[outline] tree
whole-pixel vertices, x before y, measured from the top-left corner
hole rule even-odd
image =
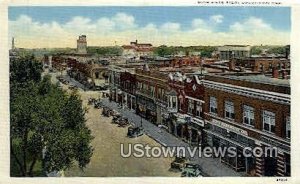
[[[161,57],[166,56],[172,55],[176,53],[176,51],[174,47],[168,47],[164,45],[160,46],[154,49],[154,53],[158,55],[159,56],[163,56]]]
[[[251,55],[260,55],[262,52],[262,48],[258,46],[254,46],[250,48],[252,49],[250,51]]]
[[[77,161],[82,169],[89,163],[93,150],[90,144],[92,139],[91,132],[85,125],[85,116],[86,110],[82,108],[82,103],[79,96],[75,93],[69,94],[58,88],[58,86],[51,84],[49,75],[39,79],[41,70],[37,69],[39,65],[37,61],[23,58],[15,62],[11,62],[10,70],[11,90],[10,108],[11,116],[11,134],[10,138],[11,146],[11,176],[29,176],[44,175],[50,172],[64,170],[72,166],[73,162]],[[21,69],[27,72],[18,71]],[[29,68],[20,67],[25,66]]]

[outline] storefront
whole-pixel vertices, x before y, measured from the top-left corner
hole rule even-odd
[[[191,118],[191,120],[189,124],[188,125],[190,132],[189,131],[190,136],[189,143],[193,146],[198,146],[202,145],[203,137],[202,137],[203,135],[204,121],[197,118]]]
[[[157,119],[156,106],[153,100],[149,99],[139,95],[138,97],[137,95],[137,104],[136,113],[141,116],[153,123],[156,123]]]
[[[255,141],[251,139],[247,138],[248,136],[247,132],[243,130],[233,126],[229,125],[217,120],[213,119],[212,121],[208,121],[205,126],[204,133],[204,145],[207,146],[218,149],[219,148],[227,149],[230,148],[234,148],[235,157],[233,157],[228,151],[224,156],[218,155],[214,155],[215,157],[219,157],[221,162],[227,165],[235,170],[239,172],[240,171],[249,173],[255,171],[255,158],[251,157],[244,157],[243,150],[245,147],[249,147],[254,148],[255,146]]]

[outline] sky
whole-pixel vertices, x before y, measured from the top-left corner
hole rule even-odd
[[[95,7],[48,7],[33,6],[29,7],[9,7],[9,38],[15,37],[15,46],[25,48],[43,48],[76,47],[76,40],[79,35],[83,34],[87,35],[88,46],[108,46],[129,44],[130,41],[137,40],[142,43],[151,43],[155,46],[164,45],[182,46],[201,45],[222,45],[229,44],[266,45],[283,45],[290,44],[290,33],[291,29],[290,8],[286,7],[190,7],[116,7],[109,6]]]

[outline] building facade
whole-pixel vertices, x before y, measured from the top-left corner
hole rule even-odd
[[[230,60],[232,58],[239,58],[250,57],[250,53],[251,47],[248,45],[226,45],[218,47],[218,52],[220,61],[221,60]]]
[[[77,40],[77,53],[80,54],[87,54],[87,44],[86,35],[80,35],[78,39]]]
[[[215,147],[227,147],[232,146],[237,148],[237,156],[233,158],[231,157],[222,157],[220,160],[237,171],[246,171],[249,175],[262,176],[290,176],[290,89],[288,80],[282,80],[269,78],[264,80],[253,76],[246,76],[242,78],[236,76],[208,75],[203,82],[205,89],[204,102],[205,100],[205,145]],[[265,151],[261,157],[243,157],[242,150],[246,147],[253,149],[271,147],[276,147],[279,153],[275,158],[273,154]]]

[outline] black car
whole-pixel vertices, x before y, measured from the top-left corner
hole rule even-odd
[[[144,129],[141,127],[128,127],[128,129],[127,136],[131,138],[133,138],[141,136],[144,134]]]
[[[197,164],[187,163],[183,169],[182,170],[181,177],[203,177],[204,175],[204,173],[203,173],[201,168],[199,164]]]

